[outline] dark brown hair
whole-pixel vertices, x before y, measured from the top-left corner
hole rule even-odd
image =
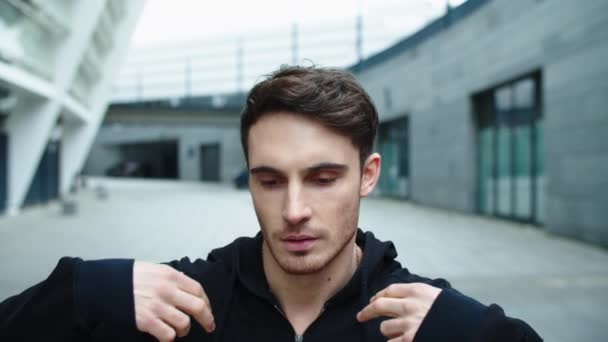
[[[292,66],[281,68],[268,76],[252,88],[247,97],[246,104],[241,116],[241,141],[245,157],[248,163],[248,136],[250,128],[264,115],[272,112],[285,111],[305,116],[316,120],[326,127],[350,139],[354,146],[359,149],[360,164],[371,154],[378,124],[378,117],[376,109],[368,94],[356,80],[353,75],[343,70],[327,68]]]

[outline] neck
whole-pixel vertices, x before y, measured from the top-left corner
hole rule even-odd
[[[362,254],[361,250],[355,243],[355,235],[353,238],[339,254],[322,269],[312,274],[300,275],[286,273],[278,264],[271,254],[265,242],[262,247],[264,271],[271,290],[278,300],[284,313],[293,326],[297,333],[302,333],[308,325],[318,317],[327,301],[348,283],[358,266]]]

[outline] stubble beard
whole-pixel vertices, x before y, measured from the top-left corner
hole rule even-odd
[[[292,275],[309,275],[317,273],[324,269],[341,253],[346,249],[356,232],[356,227],[349,231],[347,235],[342,239],[338,240],[338,245],[334,244],[326,247],[319,252],[292,253],[281,251],[276,251],[272,243],[267,243],[268,249],[272,257],[280,268],[286,273]]]
[[[281,269],[285,273],[291,275],[310,275],[318,273],[324,269],[342,253],[349,245],[357,231],[360,206],[360,198],[359,200],[350,207],[343,208],[343,212],[352,214],[345,214],[349,217],[339,230],[341,231],[337,238],[335,244],[327,240],[318,242],[330,243],[328,246],[323,246],[317,251],[301,253],[290,253],[282,249],[280,234],[268,234],[262,227],[262,233],[265,245],[274,261]],[[260,223],[263,228],[261,220]]]

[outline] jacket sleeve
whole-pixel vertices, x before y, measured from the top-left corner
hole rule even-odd
[[[502,308],[495,304],[486,306],[471,298],[464,295],[453,289],[447,288],[441,292],[424,319],[415,337],[414,342],[437,341],[505,342],[541,342],[542,338],[526,323],[520,320],[506,316]]]
[[[17,295],[7,299],[0,304],[0,341],[30,341],[41,340],[86,341],[100,323],[105,322],[130,328],[134,326],[134,316],[132,286],[132,260],[114,259],[86,261],[76,258],[63,257],[47,279]]]
[[[434,302],[422,323],[413,342],[455,341],[472,342],[542,342],[542,338],[524,321],[506,316],[501,307],[495,304],[487,306],[470,297],[464,295],[452,288],[450,283],[443,278],[433,279],[423,277],[410,273],[406,268],[395,268],[388,278],[388,283],[410,283],[419,282],[428,284],[442,289],[441,293]]]

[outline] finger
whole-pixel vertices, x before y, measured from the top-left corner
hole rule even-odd
[[[161,342],[170,342],[175,340],[176,334],[175,330],[163,321],[159,319],[154,319],[151,323],[148,332],[157,339]]]
[[[170,305],[164,305],[159,313],[160,318],[173,329],[178,337],[182,337],[186,336],[189,332],[190,328],[190,317],[176,308]]]
[[[389,338],[394,338],[404,334],[408,327],[408,321],[404,318],[394,318],[396,319],[391,319],[383,321],[380,325],[380,330],[383,335]]]
[[[171,303],[181,310],[190,315],[208,332],[212,332],[215,328],[214,317],[210,305],[201,298],[179,290],[176,290],[171,299]]]
[[[193,295],[202,298],[208,305],[209,303],[208,298],[201,284],[181,272],[177,276],[178,286],[180,289]]]
[[[386,342],[413,342],[416,334],[411,331],[407,331],[407,332],[401,335],[391,339]]]
[[[386,342],[412,342],[411,338],[410,340],[406,339],[406,337],[402,335],[397,337],[389,340]]]
[[[369,300],[372,301],[381,297],[400,298],[404,298],[413,295],[418,284],[414,283],[401,283],[397,284],[393,284],[380,291],[374,296]]]
[[[390,317],[406,316],[410,302],[407,298],[394,298],[380,297],[369,304],[357,314],[357,319],[361,322],[368,321],[368,320],[383,316]]]

